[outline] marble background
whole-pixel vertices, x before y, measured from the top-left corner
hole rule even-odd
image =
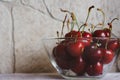
[[[112,18],[117,17],[120,19],[120,5],[119,7],[120,1],[118,0],[73,0],[25,0],[0,0],[0,73],[4,73],[23,72],[27,73],[34,72],[36,73],[41,72],[54,72],[55,70],[51,65],[48,59],[48,57],[46,53],[43,48],[42,39],[48,37],[56,37],[56,31],[61,29],[62,22],[61,21],[64,17],[66,15],[60,12],[60,8],[75,12],[75,13],[77,17],[78,21],[83,22],[85,21],[85,18],[87,14],[87,10],[91,5],[95,5],[96,8],[102,8],[106,15],[106,19],[108,23]],[[93,10],[89,20],[89,24],[91,22],[95,24],[101,21],[100,15]],[[114,22],[114,24],[113,33],[118,37],[120,37],[120,22]],[[120,59],[118,58],[117,62],[116,62],[111,71],[113,72],[118,71],[120,70]]]

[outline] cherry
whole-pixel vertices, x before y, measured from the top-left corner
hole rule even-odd
[[[104,49],[102,50],[103,52],[103,57],[102,62],[103,64],[107,64],[111,62],[112,61],[114,56],[114,52],[111,50]]]
[[[97,30],[93,32],[93,37],[111,37],[112,24],[113,21],[117,19],[117,20],[119,19],[115,18],[109,23],[108,22],[109,28],[105,28],[101,30]]]
[[[56,58],[55,59],[55,60],[58,66],[62,69],[70,69],[71,68],[69,64],[70,60],[68,59]]]
[[[103,26],[104,28],[105,16],[105,15],[103,11],[101,11],[103,10],[98,8],[97,10],[102,13],[103,17],[102,26],[102,30],[97,30],[93,32],[93,37],[110,37],[110,30],[106,28],[104,30]]]
[[[93,37],[107,37],[107,34],[103,31],[105,30],[97,30],[93,33]]]
[[[69,63],[70,64],[69,62],[71,61],[72,57],[66,52],[65,47],[66,47],[65,44],[61,44],[66,42],[64,42],[63,40],[63,42],[59,44],[55,47],[53,49],[53,55],[55,59],[58,66],[63,69],[70,69]]]
[[[102,49],[97,47],[97,44],[92,44],[94,45],[87,46],[84,51],[84,55],[83,56],[85,60],[88,64],[96,64],[97,62],[102,60]]]
[[[107,28],[104,28],[104,31],[106,35],[106,37],[110,37],[111,35],[111,30]]]
[[[104,26],[105,19],[105,15],[103,11],[101,10],[103,9],[96,9],[99,11],[103,14],[103,19],[104,17],[102,24],[102,30],[97,30],[93,32],[93,37],[111,37],[112,24],[114,20],[118,20],[118,18],[114,18],[110,23],[108,23],[109,28],[103,28]]]
[[[70,69],[78,75],[83,75],[85,72],[86,64],[84,60],[83,60],[81,56],[74,60],[73,64],[72,62],[72,68]]]
[[[119,40],[110,40],[107,47],[109,50],[115,51],[120,47]]]
[[[92,34],[85,31],[83,33],[82,31],[83,42],[84,46],[89,46],[92,40]]]
[[[82,37],[87,38],[92,38],[92,34],[88,32],[84,31],[82,33]]]
[[[54,47],[53,51],[53,55],[56,59],[58,57],[61,58],[66,58],[68,55],[66,51],[65,50],[65,46],[61,44],[59,44],[55,47]]]
[[[67,38],[72,38],[81,37],[81,35],[80,31],[77,31],[73,30],[69,32],[64,36]]]
[[[84,48],[84,44],[80,41],[72,41],[68,44],[70,45],[67,45],[66,49],[69,54],[74,57],[78,57],[78,56],[82,55]]]
[[[95,63],[97,64],[91,65],[87,65],[86,71],[89,76],[97,76],[102,74],[103,68],[103,64],[102,64],[99,62]]]

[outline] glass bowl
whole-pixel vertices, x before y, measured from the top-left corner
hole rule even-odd
[[[103,77],[105,74],[109,72],[112,66],[116,59],[117,54],[119,50],[120,45],[119,44],[119,40],[118,38],[94,37],[92,38],[53,38],[45,39],[43,40],[44,46],[45,49],[49,57],[50,61],[54,67],[61,76],[66,79],[85,79],[94,79]]]

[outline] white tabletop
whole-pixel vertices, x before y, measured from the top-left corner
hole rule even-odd
[[[63,80],[63,78],[59,75],[56,73],[46,73],[38,74],[32,73],[34,74],[29,73],[31,74],[16,73],[14,74],[0,74],[0,80]],[[120,80],[120,73],[110,73],[108,74],[102,78],[97,80]],[[83,80],[83,79],[82,78],[82,80]]]

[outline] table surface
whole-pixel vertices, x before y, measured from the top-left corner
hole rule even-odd
[[[61,76],[56,73],[38,73],[40,74],[32,73],[28,74],[20,73],[16,73],[14,74],[0,74],[0,80],[64,80]],[[120,73],[108,73],[108,74],[103,77],[104,78],[96,79],[99,80],[120,80]],[[90,79],[80,79],[83,80],[92,80]]]

